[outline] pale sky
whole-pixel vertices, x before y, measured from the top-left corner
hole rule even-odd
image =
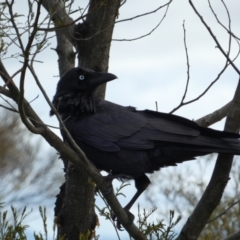
[[[106,95],[107,100],[126,106],[130,105],[142,109],[150,109],[155,110],[155,101],[158,101],[158,111],[168,112],[178,105],[182,97],[185,87],[187,76],[187,68],[183,37],[183,23],[185,19],[186,38],[190,64],[190,82],[186,100],[190,100],[200,94],[214,80],[225,64],[225,59],[206,29],[195,14],[187,0],[174,0],[170,6],[166,17],[161,24],[151,35],[136,41],[126,42],[113,41],[110,54],[109,71],[117,75],[118,79],[108,84]],[[201,100],[181,108],[176,114],[192,119],[197,119],[221,107],[232,99],[238,80],[238,75],[230,66],[220,79]],[[129,39],[138,37],[151,31],[158,23],[165,12],[165,8],[151,15],[131,21],[116,24],[114,31],[113,39]],[[58,76],[57,56],[55,51],[49,49],[39,55],[37,59],[44,62],[35,65],[39,77],[50,98],[55,94],[56,85],[59,80]],[[49,118],[49,109],[41,93],[37,88],[32,77],[28,75],[26,82],[26,97],[29,101],[33,99],[39,94],[39,98],[32,103],[33,108],[38,108],[38,113],[47,124],[59,126],[55,118]],[[119,11],[119,20],[141,14],[155,9],[167,1],[157,0],[141,0],[135,1],[129,0]],[[208,6],[208,0],[200,1],[195,1],[196,7],[205,20],[209,25],[226,52],[229,38],[225,30],[217,23]],[[226,1],[231,17],[231,28],[235,35],[240,36],[240,1],[230,0]],[[212,4],[220,20],[224,25],[228,26],[227,15],[220,0],[212,0]],[[10,59],[5,61],[6,66],[11,74],[20,68],[19,61]],[[106,239],[106,228],[103,218],[98,232],[103,236],[99,239]],[[233,38],[230,57],[234,58],[238,51],[236,42]],[[17,1],[17,9],[24,12],[24,5],[27,1]],[[131,186],[126,200],[120,199],[121,203],[129,200],[135,190]],[[223,124],[214,124],[214,128],[223,129]],[[108,226],[108,234],[114,234],[114,229]],[[55,48],[56,44],[53,38],[50,48]],[[84,6],[77,4],[84,2],[75,0],[75,6]],[[144,196],[137,201],[144,204]],[[240,62],[238,58],[235,63],[238,67]],[[132,211],[136,210],[137,203]],[[52,215],[51,209],[48,216]],[[59,134],[58,130],[53,131]]]

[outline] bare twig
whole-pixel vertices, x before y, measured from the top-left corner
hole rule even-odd
[[[190,68],[189,59],[187,46],[186,41],[186,36],[185,21],[183,21],[183,25],[184,37],[184,46],[186,55],[187,65],[187,78],[185,90],[181,101],[179,105],[170,112],[170,114],[171,114],[177,110],[182,106],[184,105],[184,101],[187,93],[190,77]]]
[[[35,35],[36,35],[37,31],[38,22],[40,15],[41,4],[42,0],[40,0],[37,5],[36,17],[35,18],[33,25],[33,30],[29,38],[27,45],[25,49],[22,49],[24,58],[23,66],[22,68],[20,80],[20,94],[18,104],[19,108],[19,112],[21,119],[25,125],[28,129],[30,131],[36,134],[40,134],[44,131],[44,127],[36,127],[31,124],[27,118],[24,107],[24,86],[26,71],[29,59],[29,53],[33,43]],[[12,15],[13,14],[12,10],[9,10],[11,15],[12,23],[16,32],[18,37],[20,38],[19,41],[21,44],[21,39],[18,35],[18,30]]]
[[[167,14],[169,7],[169,6],[168,4],[165,12],[164,15],[157,25],[149,32],[146,34],[142,35],[142,36],[130,39],[112,39],[112,41],[133,41],[143,38],[152,34],[160,25],[165,18]]]
[[[38,78],[32,66],[28,65],[28,67],[34,78],[38,86],[42,93],[43,93],[44,97],[51,108],[56,116],[60,124],[61,128],[64,132],[66,135],[68,141],[73,149],[82,156],[85,156],[84,160],[85,159],[86,159],[86,156],[85,154],[79,147],[75,142],[66,128],[58,112],[55,108],[51,101],[47,95]],[[86,160],[85,163],[86,164],[88,164],[88,161]]]
[[[38,94],[35,98],[30,101],[29,100],[29,104],[35,101],[39,96]]]
[[[217,15],[212,7],[210,0],[208,0],[209,6],[212,12],[215,17],[215,18],[217,21],[228,33],[229,34],[238,40],[240,40],[240,38],[235,35],[232,31],[223,25],[223,24],[219,19]],[[226,11],[227,11],[228,16],[230,16],[230,15],[227,8],[225,3],[221,0],[224,6]]]
[[[130,18],[119,20],[114,22],[116,23],[120,23],[126,21],[134,20],[134,19],[142,17],[148,15],[155,13],[162,8],[166,6],[171,5],[169,4],[173,1],[171,0],[169,2],[163,5],[162,5],[154,10],[149,12],[144,13]]]
[[[0,95],[0,97],[12,108],[8,109],[9,111],[11,109],[11,111],[18,112],[16,108],[7,100]],[[1,90],[0,92],[1,94]],[[6,106],[5,108],[7,108]],[[2,105],[2,107],[3,107],[3,106]]]
[[[17,113],[19,113],[16,109],[10,108],[5,106],[1,104],[0,103],[0,107],[1,107],[10,111]]]
[[[100,197],[104,202],[109,212],[111,213],[111,209],[108,203],[105,198],[101,192],[99,192],[99,195]],[[115,230],[117,236],[119,240],[121,239],[119,235],[117,227],[113,219],[111,218],[109,219],[113,226]]]
[[[15,22],[14,17],[13,8],[14,0],[11,0],[11,2],[10,4],[8,0],[6,0],[6,4],[8,7],[10,16],[10,20],[12,24],[17,36],[16,37],[19,43],[19,46],[23,53],[24,49],[24,47],[23,43],[21,39],[21,34],[20,34],[17,26]]]
[[[173,109],[173,110],[169,112],[172,113],[176,111],[182,107],[189,104],[194,102],[198,100],[206,94],[215,83],[219,80],[221,76],[225,71],[229,65],[232,65],[235,60],[236,60],[240,53],[240,46],[238,42],[237,42],[239,46],[239,50],[237,54],[233,60],[232,61],[229,57],[231,49],[231,34],[229,37],[228,50],[226,56],[226,62],[223,68],[219,73],[218,75],[200,95],[193,99],[186,102],[183,101],[185,97],[186,89],[187,91],[188,81],[187,82],[187,83],[184,94],[182,100],[178,106]],[[229,14],[227,10],[229,22],[229,29],[231,29],[231,20]],[[187,53],[186,43],[184,40],[186,55]],[[188,78],[189,76],[189,63],[188,65]],[[188,61],[188,54],[187,56],[187,63]]]
[[[240,45],[239,40],[240,40],[237,36],[232,33],[231,28],[231,21],[230,14],[226,5],[222,0],[220,1],[222,2],[227,13],[228,19],[229,24],[228,29],[221,23],[217,15],[212,7],[210,0],[208,0],[209,6],[218,23],[228,32],[230,38],[229,40],[229,44],[228,57],[230,53],[231,40],[231,36],[235,39],[237,44],[238,44],[239,50],[236,56],[233,60],[234,62],[235,60],[239,55],[240,53]]]
[[[158,113],[158,102],[156,101],[155,100],[156,110]]]
[[[214,221],[224,215],[227,214],[228,211],[234,206],[240,202],[240,199],[238,200],[233,203],[226,209],[221,213],[215,217],[209,220],[207,223],[208,224]]]
[[[170,113],[172,113],[179,109],[181,107],[185,105],[187,105],[194,102],[198,100],[207,93],[212,86],[219,80],[221,76],[227,68],[229,65],[230,64],[225,64],[224,68],[223,68],[215,79],[215,80],[212,81],[209,85],[200,95],[193,99],[186,102],[181,103],[180,105],[173,109]]]
[[[101,1],[98,5],[97,3],[96,5],[91,11],[86,14],[82,15],[76,19],[71,21],[72,22],[66,23],[64,23],[62,18],[57,19],[62,23],[58,24],[60,23],[57,24],[61,26],[59,26],[51,28],[38,28],[39,31],[54,31],[58,30],[62,28],[66,28],[73,25],[80,20],[83,20],[85,18],[94,11],[96,11],[100,6],[101,8]]]
[[[232,234],[223,240],[239,240],[240,238],[240,231],[236,232]]]
[[[206,28],[217,45],[217,46],[222,53],[234,69],[238,74],[239,75],[240,75],[240,71],[236,66],[233,61],[229,58],[228,54],[226,54],[224,50],[218,41],[216,37],[213,33],[211,29],[204,20],[203,18],[197,10],[191,0],[189,0],[189,2],[191,6]]]
[[[3,87],[4,89],[9,83],[10,85],[10,83],[15,76],[19,73],[21,73],[22,69],[22,68],[17,71],[9,78],[8,79],[5,83]],[[5,73],[0,73],[3,74]]]
[[[128,0],[121,0],[120,7],[122,7],[127,1]]]

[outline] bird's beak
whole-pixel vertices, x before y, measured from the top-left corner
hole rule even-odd
[[[90,84],[90,86],[94,88],[102,84],[113,80],[117,78],[117,76],[113,74],[109,73],[105,73],[97,72],[95,73],[93,78],[89,80]]]

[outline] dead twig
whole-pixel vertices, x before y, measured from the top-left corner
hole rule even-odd
[[[133,17],[129,18],[116,21],[114,22],[116,23],[120,23],[126,21],[130,21],[135,19],[138,18],[148,15],[155,13],[162,8],[166,6],[171,5],[169,4],[173,1],[171,0],[169,2],[163,5],[162,5],[154,10],[149,12],[144,13],[139,15],[137,15]]]
[[[182,106],[185,105],[184,101],[187,93],[189,84],[190,76],[190,69],[189,58],[187,46],[186,40],[186,36],[185,21],[183,21],[183,25],[184,37],[184,46],[186,55],[187,65],[187,78],[185,90],[181,101],[179,105],[170,112],[170,114],[171,114],[177,110]]]
[[[147,36],[151,35],[160,25],[165,18],[167,14],[169,8],[169,4],[168,4],[165,12],[164,15],[156,26],[149,32],[148,33],[138,37],[130,39],[112,39],[112,41],[133,41],[138,40]]]
[[[240,199],[238,200],[233,203],[226,209],[221,213],[215,217],[209,220],[207,223],[208,224],[214,221],[224,215],[227,214],[228,211],[234,206],[239,203],[240,203]]]
[[[200,19],[203,24],[206,28],[213,39],[217,45],[217,46],[222,53],[234,69],[238,74],[239,75],[240,75],[240,71],[236,66],[232,60],[230,58],[227,53],[226,54],[224,50],[218,41],[216,37],[213,33],[211,29],[204,20],[203,18],[197,10],[191,0],[189,0],[189,2],[191,6],[196,14]]]

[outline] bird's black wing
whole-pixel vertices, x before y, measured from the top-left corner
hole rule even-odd
[[[153,149],[156,145],[163,146],[167,146],[167,144],[183,144],[191,146],[206,146],[216,148],[223,144],[219,142],[218,138],[226,137],[219,132],[211,129],[207,130],[198,126],[196,123],[181,117],[147,110],[145,111],[137,111],[133,108],[129,107],[124,107],[102,100],[98,104],[96,113],[91,115],[87,114],[78,118],[74,118],[67,120],[65,124],[70,131],[74,139],[78,143],[83,142],[103,151],[112,152],[119,151],[120,148],[125,148],[134,150]],[[214,139],[208,137],[208,135],[213,136],[216,135]],[[230,133],[228,137],[236,136]],[[203,134],[204,130],[207,133]]]

